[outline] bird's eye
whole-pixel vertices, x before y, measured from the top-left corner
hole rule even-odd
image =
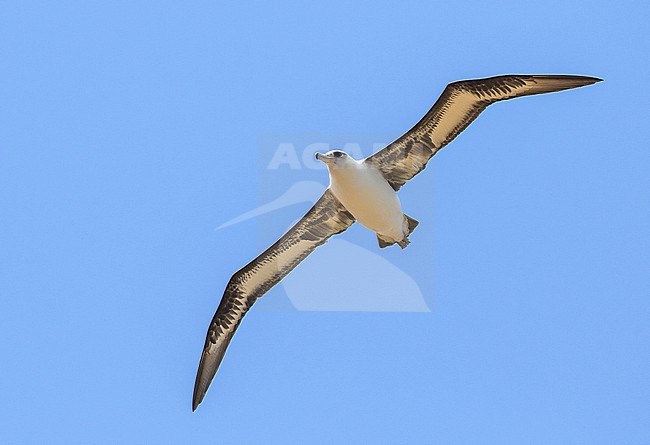
[[[340,151],[335,151],[334,153],[333,151],[333,155],[336,159],[337,158],[341,157],[343,153]]]

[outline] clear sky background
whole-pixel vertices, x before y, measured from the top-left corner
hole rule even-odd
[[[572,1],[324,2],[20,1],[0,3],[0,439],[1,443],[343,443],[650,444],[650,171],[649,2]],[[221,230],[214,227],[260,204],[256,181],[262,134],[358,133],[399,136],[426,112],[449,81],[509,73],[562,73],[601,76],[606,82],[574,91],[515,100],[493,106],[400,192],[405,211],[421,221],[408,249],[380,253],[417,282],[431,313],[309,312],[253,309],[244,321],[205,400],[196,413],[191,412],[192,387],[206,328],[230,276],[276,236],[257,229],[264,221],[254,220]],[[376,249],[373,235],[356,228],[340,238],[368,249]],[[286,171],[282,181],[309,179],[327,184],[325,171]],[[282,211],[277,217],[286,226],[309,207],[305,202]],[[263,298],[278,301],[287,296],[277,287]]]

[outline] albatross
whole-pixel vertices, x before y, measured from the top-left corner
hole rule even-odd
[[[241,321],[254,302],[280,281],[311,253],[331,237],[344,231],[356,221],[376,234],[380,249],[396,244],[403,249],[410,243],[409,237],[418,224],[417,220],[403,213],[397,191],[409,180],[425,168],[431,158],[458,135],[490,105],[496,102],[519,97],[560,91],[589,85],[603,80],[595,77],[567,75],[506,75],[480,79],[459,81],[448,84],[433,106],[420,121],[402,136],[378,152],[364,159],[355,159],[343,151],[334,150],[324,154],[316,153],[316,158],[326,164],[329,173],[330,185],[309,211],[274,244],[230,278],[218,308],[210,323],[200,360],[193,393],[192,410],[194,411],[202,401],[221,363],[227,348]]]

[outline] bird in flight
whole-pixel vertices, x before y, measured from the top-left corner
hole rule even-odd
[[[409,180],[425,168],[430,158],[462,132],[482,111],[495,102],[523,96],[560,91],[589,85],[603,80],[594,77],[565,75],[506,75],[487,78],[453,82],[448,85],[433,106],[419,122],[402,136],[378,152],[364,159],[357,160],[339,149],[315,156],[329,168],[330,186],[308,212],[274,244],[232,276],[227,285],[223,297],[209,326],[194,386],[192,406],[193,412],[202,401],[232,338],[241,321],[254,302],[280,281],[313,251],[331,237],[344,231],[356,221],[376,234],[379,246],[383,248],[396,244],[403,249],[409,244],[409,237],[419,222],[403,213],[397,191]]]

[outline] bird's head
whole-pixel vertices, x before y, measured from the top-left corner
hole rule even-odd
[[[329,169],[334,169],[345,168],[351,164],[355,162],[355,160],[345,152],[340,150],[332,150],[324,154],[318,153],[315,154],[316,159],[326,164]]]

